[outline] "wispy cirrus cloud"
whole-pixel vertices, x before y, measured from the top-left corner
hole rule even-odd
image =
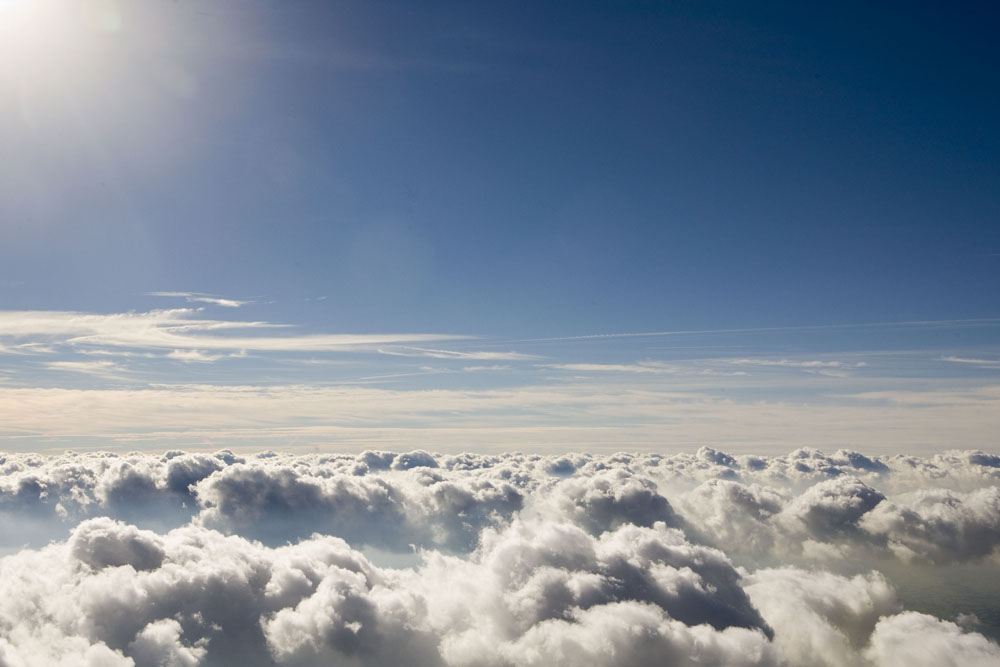
[[[727,359],[722,361],[727,365],[747,368],[796,370],[806,373],[835,378],[845,378],[850,376],[852,370],[866,367],[868,362],[848,362],[837,360],[796,359],[759,357],[761,358],[749,358]]]
[[[995,369],[1000,369],[1000,359],[977,358],[954,356],[946,356],[941,358],[942,361],[972,366],[980,368]]]
[[[170,297],[184,298],[188,303],[203,303],[230,308],[237,308],[253,302],[249,300],[240,300],[225,298],[210,294],[194,292],[158,291],[156,292],[148,292],[147,296]]]
[[[880,402],[897,405],[918,406],[953,406],[957,405],[981,408],[993,406],[1000,408],[1000,385],[987,385],[979,387],[931,390],[889,390],[861,392],[841,396],[863,401]]]
[[[25,343],[9,346],[0,343],[0,354],[17,355],[27,355],[48,354],[55,351],[51,346],[41,343]]]
[[[224,358],[232,358],[234,357],[241,358],[246,356],[246,352],[229,354],[210,354],[199,350],[191,349],[180,349],[172,351],[165,356],[170,359],[187,363],[211,363]]]
[[[331,351],[370,348],[379,345],[461,339],[466,336],[446,334],[293,334],[281,336],[251,335],[224,335],[231,330],[255,331],[293,328],[289,325],[259,321],[210,319],[200,318],[201,309],[184,308],[107,314],[99,314],[70,311],[0,311],[0,345],[7,340],[17,342],[28,338],[30,343],[82,347],[219,351],[270,351],[274,352]]]
[[[495,351],[461,351],[412,347],[385,347],[377,349],[379,353],[386,355],[408,357],[422,357],[440,359],[499,361],[534,360],[542,358],[541,356],[510,351],[503,352]]]
[[[677,373],[679,369],[676,365],[667,364],[660,362],[639,362],[632,364],[587,363],[544,364],[540,366],[549,369],[571,371],[583,373],[629,373],[652,374],[664,374]]]
[[[582,363],[538,364],[538,368],[549,370],[565,371],[583,374],[600,374],[604,375],[625,374],[648,375],[678,375],[690,378],[696,376],[737,377],[747,376],[748,372],[740,370],[735,371],[713,368],[711,360],[695,360],[682,362],[642,361],[634,363]]]
[[[697,335],[736,334],[750,334],[794,332],[878,329],[893,328],[909,329],[946,328],[972,328],[1000,326],[1000,318],[973,318],[968,319],[934,320],[919,320],[811,325],[716,329],[685,329],[639,332],[616,332],[528,339],[523,339],[513,342],[548,342],[626,338],[646,338]]]
[[[836,360],[796,360],[784,358],[780,359],[762,358],[741,358],[739,359],[729,359],[725,361],[731,365],[743,366],[776,367],[811,369],[848,368],[858,368],[867,366],[867,362],[844,362]]]
[[[47,369],[55,371],[65,371],[113,379],[121,379],[125,377],[127,369],[109,360],[99,360],[95,361],[56,361],[48,362],[44,365]]]

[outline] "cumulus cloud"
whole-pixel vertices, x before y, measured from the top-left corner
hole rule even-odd
[[[869,647],[864,653],[872,662],[883,667],[901,667],[913,665],[935,665],[945,667],[984,667],[1000,664],[1000,646],[978,634],[964,632],[958,625],[916,612],[907,612],[883,619],[876,627]]]
[[[928,490],[915,492],[895,502],[886,503],[867,515],[862,526],[864,530],[876,536],[885,537],[891,550],[905,560],[922,559],[937,563],[969,560],[989,556],[1000,546],[1000,487],[992,486],[964,494],[943,490]]]
[[[776,629],[775,642],[790,664],[838,667],[858,664],[858,651],[866,645],[880,618],[899,610],[894,591],[882,575],[874,573],[849,578],[822,571],[810,571],[787,567],[775,569],[763,569],[748,577],[747,593],[754,604]]]
[[[672,526],[679,526],[681,521],[666,498],[658,492],[656,483],[650,478],[633,474],[626,469],[617,468],[610,470],[603,470],[591,475],[568,479],[552,485],[552,493],[548,494],[548,513],[552,516],[566,518],[584,527],[593,534],[599,534],[626,524],[649,526],[660,520]],[[548,469],[558,472],[565,458]]]
[[[940,605],[913,593],[914,581],[894,582],[899,571],[918,577],[938,566],[973,566],[989,580],[998,580],[1000,531],[999,461],[986,452],[951,452],[924,458],[801,449],[780,457],[736,456],[707,447],[689,454],[440,455],[424,450],[351,454],[217,453],[0,455],[0,536],[6,557],[0,559],[0,665],[391,665],[506,667],[513,665],[810,665],[835,667],[996,663],[1000,650],[987,636],[1000,635],[988,596]],[[964,627],[974,613],[982,620],[973,633]]]

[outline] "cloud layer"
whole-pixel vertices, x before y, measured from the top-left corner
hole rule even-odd
[[[392,664],[490,666],[527,665],[987,665],[1000,661],[994,608],[971,599],[956,613],[924,604],[893,582],[893,571],[919,572],[931,589],[941,568],[971,568],[995,579],[1000,567],[1000,458],[979,451],[954,452],[923,458],[801,449],[781,457],[734,456],[705,447],[695,454],[447,455],[369,451],[358,455],[191,453],[144,454],[70,453],[55,457],[13,454],[0,457],[0,534],[6,555],[0,562],[0,665],[387,665]]]
[[[888,353],[880,346],[849,346],[857,352],[833,354],[823,345],[788,355],[774,340],[782,330],[713,332],[710,346],[692,339],[695,331],[551,339],[508,339],[468,332],[336,331],[264,299],[235,299],[202,292],[164,291],[145,295],[183,301],[182,307],[100,312],[56,310],[0,310],[0,438],[21,451],[140,447],[146,450],[214,446],[251,450],[283,444],[327,448],[333,443],[355,449],[420,447],[442,451],[505,451],[513,441],[525,449],[580,448],[609,453],[621,448],[654,450],[662,446],[692,451],[703,445],[771,455],[804,445],[832,450],[847,443],[870,452],[936,452],[943,441],[962,448],[991,448],[1000,426],[1000,388],[988,348],[906,348]],[[937,327],[986,326],[979,322],[900,323],[903,330]],[[682,337],[665,346],[662,337]]]

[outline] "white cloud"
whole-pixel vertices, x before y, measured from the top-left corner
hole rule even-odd
[[[895,502],[884,502],[865,516],[861,526],[867,532],[886,539],[891,550],[904,560],[921,559],[942,564],[991,556],[1000,546],[1000,485],[972,491],[964,494],[942,489],[922,490],[901,497]]]
[[[851,667],[859,664],[858,649],[867,643],[880,618],[899,609],[893,588],[880,573],[846,577],[823,571],[810,571],[787,567],[775,569],[762,569],[748,577],[746,589],[753,603],[775,628],[775,643],[790,664],[820,667]],[[914,662],[910,665],[930,664]]]
[[[861,392],[841,396],[862,401],[882,402],[904,406],[910,405],[945,406],[969,406],[978,405],[985,408],[1000,400],[1000,385],[989,385],[977,387],[941,390],[892,390]]]
[[[1000,318],[975,318],[977,319],[928,320],[835,324],[724,329],[676,330],[649,332],[605,333],[583,335],[529,339],[522,342],[539,342],[654,337],[697,335],[771,333],[775,332],[844,330],[855,329],[905,328],[910,329],[949,327],[953,328],[978,327],[1000,323]]]
[[[877,625],[870,644],[864,655],[879,667],[910,667],[914,665],[932,665],[936,667],[988,667],[1000,664],[1000,646],[978,634],[965,632],[956,624],[916,612],[906,612],[883,619]]]
[[[0,343],[0,354],[24,355],[50,354],[55,352],[54,348],[48,345],[41,343],[24,343],[12,346],[6,346]]]
[[[833,360],[829,361],[817,360],[800,360],[778,359],[754,358],[743,358],[741,359],[732,359],[726,360],[729,364],[741,366],[786,367],[810,369],[819,368],[839,368],[845,366],[842,362]]]
[[[500,361],[507,360],[533,360],[541,358],[535,355],[525,354],[512,351],[505,352],[489,351],[459,351],[410,347],[393,347],[389,348],[379,348],[378,352],[385,355],[409,357],[426,357],[440,359],[475,360],[483,360],[487,361],[494,360]]]
[[[658,362],[640,362],[635,364],[578,363],[556,364],[546,364],[541,367],[552,369],[588,373],[596,372],[601,373],[649,373],[654,374],[675,373],[679,370],[674,366]]]
[[[111,361],[105,360],[99,360],[95,361],[60,361],[46,362],[44,366],[50,370],[59,371],[67,371],[75,373],[80,373],[107,378],[120,379],[124,377],[127,372],[125,368]]]
[[[1000,369],[1000,359],[975,358],[954,356],[946,356],[941,358],[942,361],[969,365],[981,368],[996,369]]]
[[[287,328],[287,325],[258,321],[196,319],[198,309],[174,309],[110,314],[96,314],[67,311],[0,311],[0,339],[42,338],[45,344],[95,347],[116,347],[136,349],[286,351],[340,351],[363,348],[367,349],[387,344],[464,338],[462,336],[439,334],[313,334],[278,336],[241,336],[219,335],[223,331]]]
[[[206,654],[205,642],[199,642],[193,646],[185,645],[181,638],[182,626],[176,619],[166,618],[148,624],[128,646],[128,651],[138,665],[144,664],[168,667],[198,667]]]
[[[171,297],[177,297],[184,298],[187,302],[196,303],[206,303],[231,308],[236,308],[253,302],[246,300],[239,300],[223,298],[208,294],[193,292],[175,292],[163,291],[161,292],[152,292],[146,293],[150,296]]]
[[[777,457],[739,456],[706,447],[693,454],[437,455],[424,451],[347,454],[144,454],[68,453],[55,457],[9,454],[0,457],[0,535],[15,552],[0,562],[0,660],[9,665],[295,665],[337,664],[505,667],[517,665],[815,665],[819,667],[878,667],[994,664],[1000,649],[983,636],[926,612],[905,611],[909,598],[872,567],[905,555],[889,541],[954,561],[982,562],[981,600],[987,600],[1000,562],[982,558],[996,542],[1000,458],[979,451],[953,452],[925,458],[802,449]],[[832,564],[793,545],[806,540],[814,551],[847,549],[852,557]],[[40,549],[19,550],[26,524],[52,531],[29,537]],[[958,483],[969,490],[944,492],[939,485]]]
[[[174,350],[166,355],[168,358],[187,363],[212,363],[229,355],[216,354],[214,355],[201,351],[192,349],[190,350]]]

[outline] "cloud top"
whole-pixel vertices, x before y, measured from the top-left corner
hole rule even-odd
[[[910,572],[936,587],[938,568],[960,566],[991,575],[999,570],[1000,510],[997,461],[984,452],[952,452],[925,458],[800,450],[778,457],[737,456],[706,447],[694,454],[441,455],[425,451],[322,455],[205,453],[10,455],[0,456],[0,520],[6,556],[0,562],[0,665],[399,665],[506,667],[510,665],[779,665],[880,666],[997,663],[1000,647],[989,638],[1000,629],[970,620],[984,611],[972,598],[962,611],[929,608],[894,583],[895,572]]]

